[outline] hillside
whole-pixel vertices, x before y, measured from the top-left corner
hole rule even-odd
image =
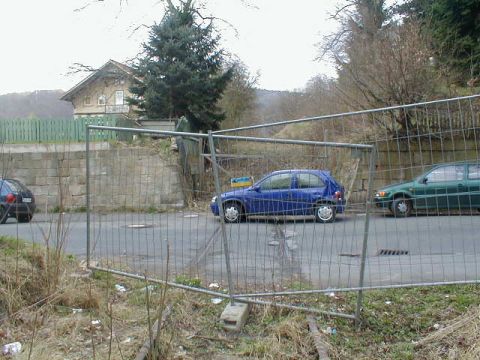
[[[282,117],[282,113],[281,104],[285,97],[294,93],[287,91],[268,90],[262,89],[255,89],[256,94],[255,110],[259,119],[267,120],[262,122],[267,122],[283,120]]]
[[[33,92],[15,93],[0,95],[0,119],[31,118],[51,119],[52,118],[71,118],[73,115],[73,108],[71,103],[59,100],[59,99],[65,91],[59,90],[38,90]]]
[[[70,102],[59,100],[64,92],[63,90],[38,90],[33,92],[15,93],[0,95],[0,119],[29,118],[39,118],[43,119],[58,118],[71,118],[73,115],[73,108]],[[260,119],[264,122],[278,121],[284,118],[281,107],[282,99],[290,93],[286,91],[277,91],[260,89],[256,89],[255,118]]]

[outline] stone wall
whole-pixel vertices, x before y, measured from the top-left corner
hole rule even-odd
[[[180,170],[176,154],[167,156],[147,148],[113,147],[107,143],[95,143],[90,153],[91,169],[91,206],[105,210],[126,209],[132,210],[145,208],[163,210],[184,207],[184,199]],[[86,207],[86,158],[85,145],[4,145],[0,152],[0,165],[3,177],[19,179],[33,191],[39,211],[57,208],[63,203],[65,209],[81,209]]]

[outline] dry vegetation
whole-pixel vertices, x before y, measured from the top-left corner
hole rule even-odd
[[[417,355],[425,359],[431,360],[440,358],[459,359],[480,359],[480,307],[477,306],[472,308],[464,314],[454,319],[449,321],[441,328],[436,332],[434,332],[421,340],[415,346],[418,350]]]
[[[225,333],[218,320],[226,301],[215,305],[208,296],[170,288],[166,291],[160,286],[133,279],[118,278],[103,272],[89,272],[72,257],[64,256],[56,289],[48,288],[49,277],[46,249],[9,238],[0,236],[0,345],[20,341],[24,347],[17,359],[133,359],[148,336],[162,301],[171,310],[160,332],[158,347],[161,359],[213,359],[236,358],[263,359],[314,359],[318,356],[303,313],[273,307],[253,306],[247,325],[240,334]],[[324,333],[328,326],[337,328],[337,335],[323,335],[332,346],[330,356],[335,359],[437,359],[477,359],[479,354],[478,341],[480,290],[479,285],[463,285],[426,288],[373,291],[366,293],[362,330],[358,333],[352,322],[336,318],[317,318],[320,331]],[[287,301],[335,311],[352,312],[355,304],[355,293],[346,293],[333,296],[298,297]],[[119,291],[114,287],[118,284],[124,286],[127,291]]]
[[[0,266],[0,312],[2,319],[0,326],[0,338],[2,344],[18,341],[22,343],[24,350],[18,359],[80,359],[91,358],[94,352],[101,358],[107,358],[106,354],[111,351],[113,360],[121,358],[120,351],[129,358],[136,352],[137,346],[132,347],[130,343],[143,341],[144,328],[140,313],[121,312],[123,300],[108,285],[113,280],[109,277],[100,281],[87,276],[88,272],[71,257],[65,257],[54,273],[58,272],[58,279],[55,289],[48,285],[52,282],[52,272],[49,268],[52,264],[47,262],[47,249],[5,237],[0,237],[0,252],[2,259]],[[111,336],[110,329],[113,323],[119,335]],[[109,316],[113,304],[120,303],[113,308],[120,311]],[[110,338],[115,342],[115,346],[111,346]],[[91,321],[100,320],[98,324]]]
[[[0,315],[0,343],[5,344],[17,341],[21,342],[24,350],[15,358],[22,359],[133,359],[148,336],[148,329],[154,322],[158,306],[162,301],[162,287],[131,279],[115,278],[109,274],[98,272],[91,273],[70,257],[65,258],[62,264],[57,288],[50,293],[47,278],[46,249],[6,237],[0,237],[0,252],[2,259],[0,266]],[[168,289],[163,300],[172,310],[160,334],[159,349],[162,359],[176,359],[221,358],[224,353],[257,358],[288,359],[299,357],[307,358],[314,353],[314,348],[301,315],[272,308],[257,307],[252,310],[251,320],[240,337],[223,332],[218,320],[225,303],[213,304],[210,297],[173,289]],[[116,283],[125,287],[126,292],[115,290]]]

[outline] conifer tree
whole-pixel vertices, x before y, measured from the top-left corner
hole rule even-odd
[[[223,51],[219,47],[219,35],[215,35],[212,20],[206,20],[201,17],[192,0],[182,1],[178,7],[168,1],[166,12],[160,23],[153,25],[151,29],[148,42],[143,44],[144,52],[133,67],[138,79],[130,89],[134,96],[128,100],[130,105],[135,105],[142,116],[152,119],[165,118],[177,118],[184,116],[188,119],[194,131],[217,130],[224,116],[217,104],[231,77],[232,73],[231,69],[224,70],[224,58]]]

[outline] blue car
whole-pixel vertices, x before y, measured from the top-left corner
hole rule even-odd
[[[234,223],[242,221],[247,215],[314,215],[318,222],[329,223],[335,221],[336,214],[344,212],[344,187],[333,178],[329,171],[319,170],[283,170],[270,173],[250,187],[226,192],[221,194],[221,201],[223,205],[225,222]],[[219,216],[219,210],[216,195],[211,202],[211,209],[214,215]]]

